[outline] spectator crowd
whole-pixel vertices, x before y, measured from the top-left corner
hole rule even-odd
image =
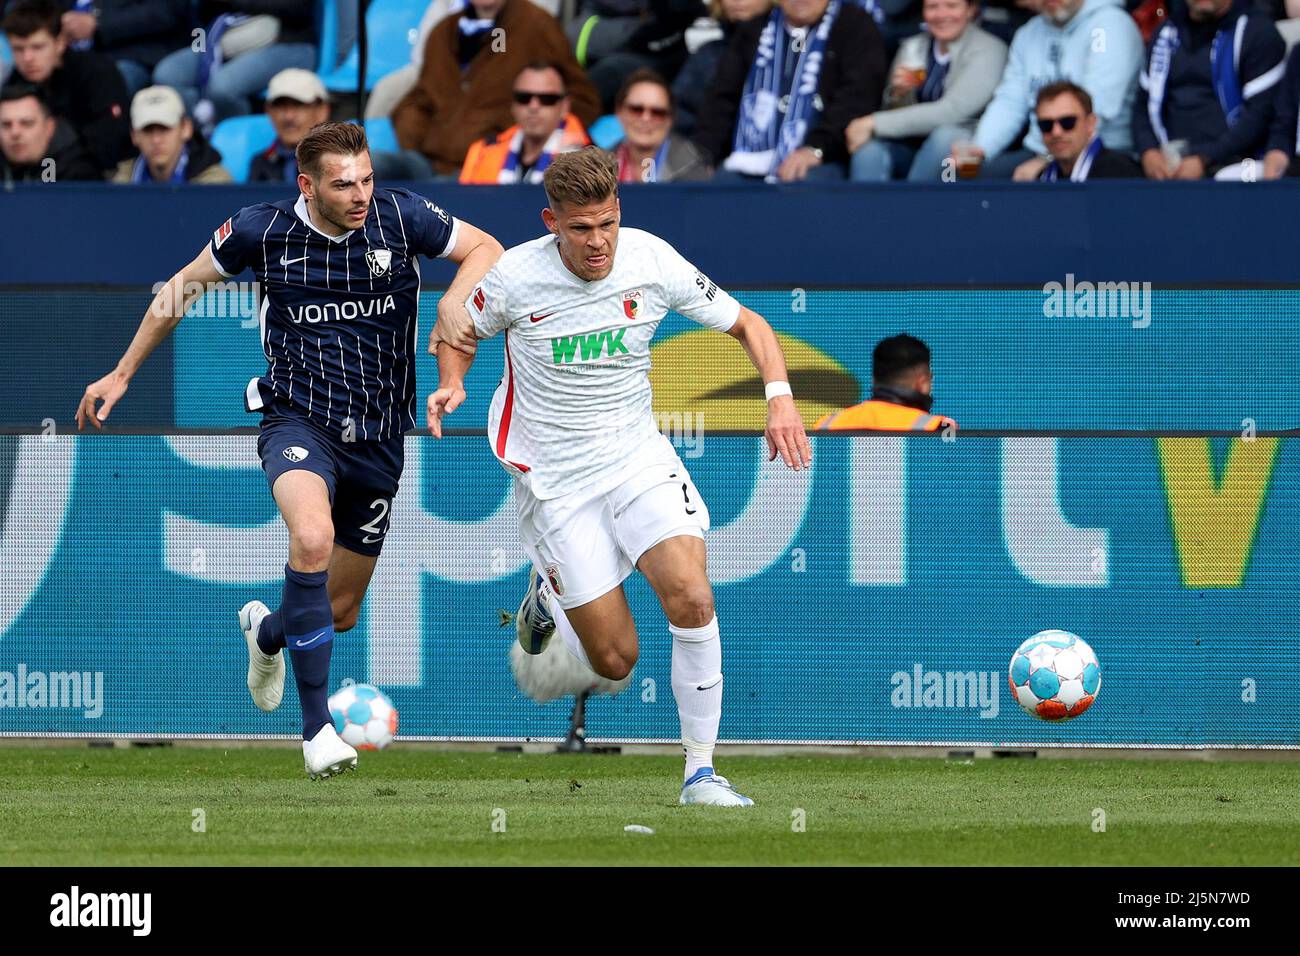
[[[1299,0],[988,0],[663,0],[579,0],[562,21],[558,0],[371,0],[389,30],[405,14],[410,57],[374,84],[366,102],[366,121],[388,124],[393,142],[371,153],[380,178],[488,184],[537,183],[555,155],[596,141],[615,152],[622,182],[948,181],[971,178],[1048,182],[1109,178],[1258,180],[1300,175]],[[295,147],[320,122],[357,115],[356,98],[322,82],[341,64],[356,36],[358,0],[0,0],[0,181],[96,180],[132,183],[284,182],[297,178]],[[265,136],[248,155],[225,160],[214,145],[225,125],[264,112]],[[322,62],[325,34],[339,38],[333,62]]]

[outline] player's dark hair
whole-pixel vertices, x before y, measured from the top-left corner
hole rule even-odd
[[[543,175],[543,185],[551,208],[554,212],[561,205],[582,206],[605,202],[616,195],[618,183],[617,162],[612,154],[595,146],[588,146],[581,149],[556,155]]]
[[[526,71],[553,71],[558,74],[561,82],[561,86],[566,90],[565,95],[568,96],[567,87],[567,83],[564,72],[558,63],[544,59],[535,59],[525,64],[517,73],[514,80],[517,81],[519,76]]]
[[[884,385],[893,385],[898,384],[920,369],[930,367],[930,350],[924,342],[905,333],[882,339],[875,347],[872,358],[872,375],[874,381]]]
[[[324,154],[355,155],[369,150],[367,138],[363,127],[357,124],[338,122],[327,122],[314,127],[305,135],[296,148],[296,156],[299,169],[314,178],[319,177],[322,171],[319,163]]]
[[[19,38],[27,38],[44,28],[54,37],[59,37],[61,30],[62,8],[51,0],[20,0],[8,10],[0,26],[7,35]]]
[[[1093,105],[1092,98],[1084,88],[1070,81],[1057,81],[1042,87],[1038,92],[1035,107],[1039,106],[1048,101],[1062,95],[1073,95],[1082,106],[1085,116],[1093,112]]]
[[[8,83],[0,89],[0,103],[17,101],[28,98],[32,98],[36,100],[43,116],[48,117],[52,115],[47,97],[39,87],[31,84],[20,82]]]
[[[661,74],[651,68],[640,68],[628,75],[616,95],[614,102],[614,108],[615,112],[621,109],[631,90],[634,86],[644,83],[652,84],[660,87],[664,90],[667,97],[670,113],[675,113],[676,102],[671,86]]]

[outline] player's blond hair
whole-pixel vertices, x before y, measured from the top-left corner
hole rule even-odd
[[[305,135],[296,148],[297,167],[314,179],[320,176],[322,172],[320,161],[324,154],[334,154],[350,156],[369,151],[369,147],[364,128],[356,124],[337,122],[327,122],[315,126]]]
[[[605,202],[616,194],[618,185],[617,162],[612,154],[594,145],[579,150],[556,155],[544,173],[543,184],[552,211],[561,205],[582,206]]]

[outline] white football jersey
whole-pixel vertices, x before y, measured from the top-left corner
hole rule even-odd
[[[506,331],[504,373],[489,410],[488,436],[495,456],[539,499],[553,498],[617,475],[635,455],[662,444],[653,414],[649,377],[651,340],[659,323],[671,309],[705,326],[725,331],[738,319],[740,304],[688,262],[669,243],[640,229],[620,228],[611,273],[604,279],[587,283],[562,263],[555,236],[549,234],[507,250],[466,302],[480,339]]]

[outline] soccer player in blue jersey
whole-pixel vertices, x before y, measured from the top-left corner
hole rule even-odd
[[[334,633],[353,627],[389,526],[390,510],[403,467],[403,432],[416,426],[415,352],[420,276],[417,256],[447,258],[460,266],[437,310],[449,322],[469,321],[464,302],[503,251],[496,239],[406,189],[376,189],[365,134],[360,126],[332,122],[315,127],[297,147],[299,197],[245,207],[216,230],[209,244],[156,295],[137,333],[115,370],[87,387],[77,411],[78,429],[88,421],[100,429],[138,368],[208,286],[251,268],[260,286],[260,330],[268,371],[247,384],[245,406],[262,412],[258,449],[273,495],[290,533],[290,550],[280,607],[272,612],[260,601],[251,601],[238,612],[249,653],[248,687],[257,707],[269,712],[280,704],[285,676],[283,649],[288,649],[302,706],[304,761],[313,780],[355,767],[357,754],[336,734],[327,708],[329,663]]]

